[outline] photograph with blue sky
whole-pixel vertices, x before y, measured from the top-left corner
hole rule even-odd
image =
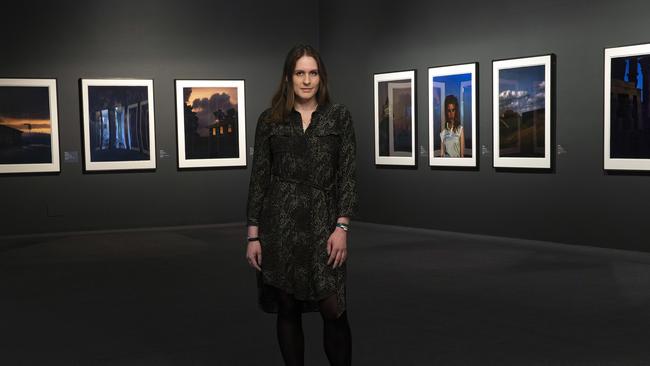
[[[649,99],[650,79],[650,55],[636,55],[627,57],[611,58],[610,123],[610,157],[625,159],[650,159],[650,103]]]
[[[499,148],[501,157],[545,157],[545,104],[546,100],[545,89],[546,78],[544,65],[499,69]]]
[[[440,156],[441,142],[440,135],[443,125],[446,121],[444,101],[447,96],[454,96],[459,103],[458,110],[461,126],[463,127],[465,144],[464,157],[472,157],[472,88],[471,79],[473,78],[471,73],[450,75],[438,76],[432,77],[433,89],[432,107],[433,113],[433,130],[434,152],[435,156]]]
[[[52,162],[52,126],[50,118],[49,87],[17,86],[0,86],[0,164],[36,164]]]

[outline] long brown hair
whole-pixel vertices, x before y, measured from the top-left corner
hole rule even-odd
[[[321,56],[316,49],[309,45],[304,45],[300,44],[293,47],[287,55],[284,64],[283,72],[280,84],[272,99],[271,106],[271,112],[269,117],[269,121],[274,122],[283,122],[294,106],[295,100],[295,96],[293,88],[293,75],[297,61],[304,56],[308,56],[314,58],[318,66],[319,78],[319,86],[316,95],[316,100],[319,105],[325,105],[329,103],[330,99],[327,82],[327,72]]]
[[[447,119],[446,112],[447,107],[450,103],[451,104],[455,106],[455,117],[453,121],[452,122],[452,130],[453,132],[457,132],[459,131],[461,126],[459,106],[458,103],[458,99],[453,95],[447,95],[444,101],[445,115],[445,119]],[[451,121],[446,121],[447,124]]]

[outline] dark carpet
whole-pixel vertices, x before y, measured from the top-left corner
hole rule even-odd
[[[348,311],[353,337],[354,365],[650,365],[650,254],[390,227],[356,223],[349,239],[348,286]],[[89,233],[0,239],[0,365],[283,365],[275,337],[275,316],[261,312],[256,303],[255,276],[244,260],[244,225],[164,229],[160,230]],[[313,313],[304,315],[307,366],[327,366],[322,346],[320,315]]]

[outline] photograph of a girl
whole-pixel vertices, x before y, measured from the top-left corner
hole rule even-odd
[[[304,365],[304,340],[302,324],[302,313],[319,312],[323,321],[324,350],[331,366],[351,365],[351,333],[346,310],[346,297],[347,235],[357,202],[355,167],[356,143],[351,115],[345,106],[330,102],[327,71],[320,55],[312,46],[298,45],[290,50],[286,58],[279,87],[272,99],[271,106],[260,115],[256,127],[253,160],[247,208],[247,230],[248,242],[246,255],[249,265],[256,269],[259,304],[263,311],[277,314],[277,339],[285,365]]]
[[[441,144],[440,157],[464,157],[465,144],[464,131],[460,121],[458,99],[453,95],[449,95],[445,97],[444,105],[446,118],[440,133]]]
[[[476,167],[476,157],[476,94],[477,88],[476,77],[477,63],[442,66],[429,68],[429,147],[431,152],[429,162],[431,166],[466,167]]]

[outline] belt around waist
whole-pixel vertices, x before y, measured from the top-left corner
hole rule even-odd
[[[282,182],[308,186],[325,192],[330,192],[332,189],[332,184],[327,187],[308,181],[287,177],[282,177],[277,175],[273,175],[274,178]]]

